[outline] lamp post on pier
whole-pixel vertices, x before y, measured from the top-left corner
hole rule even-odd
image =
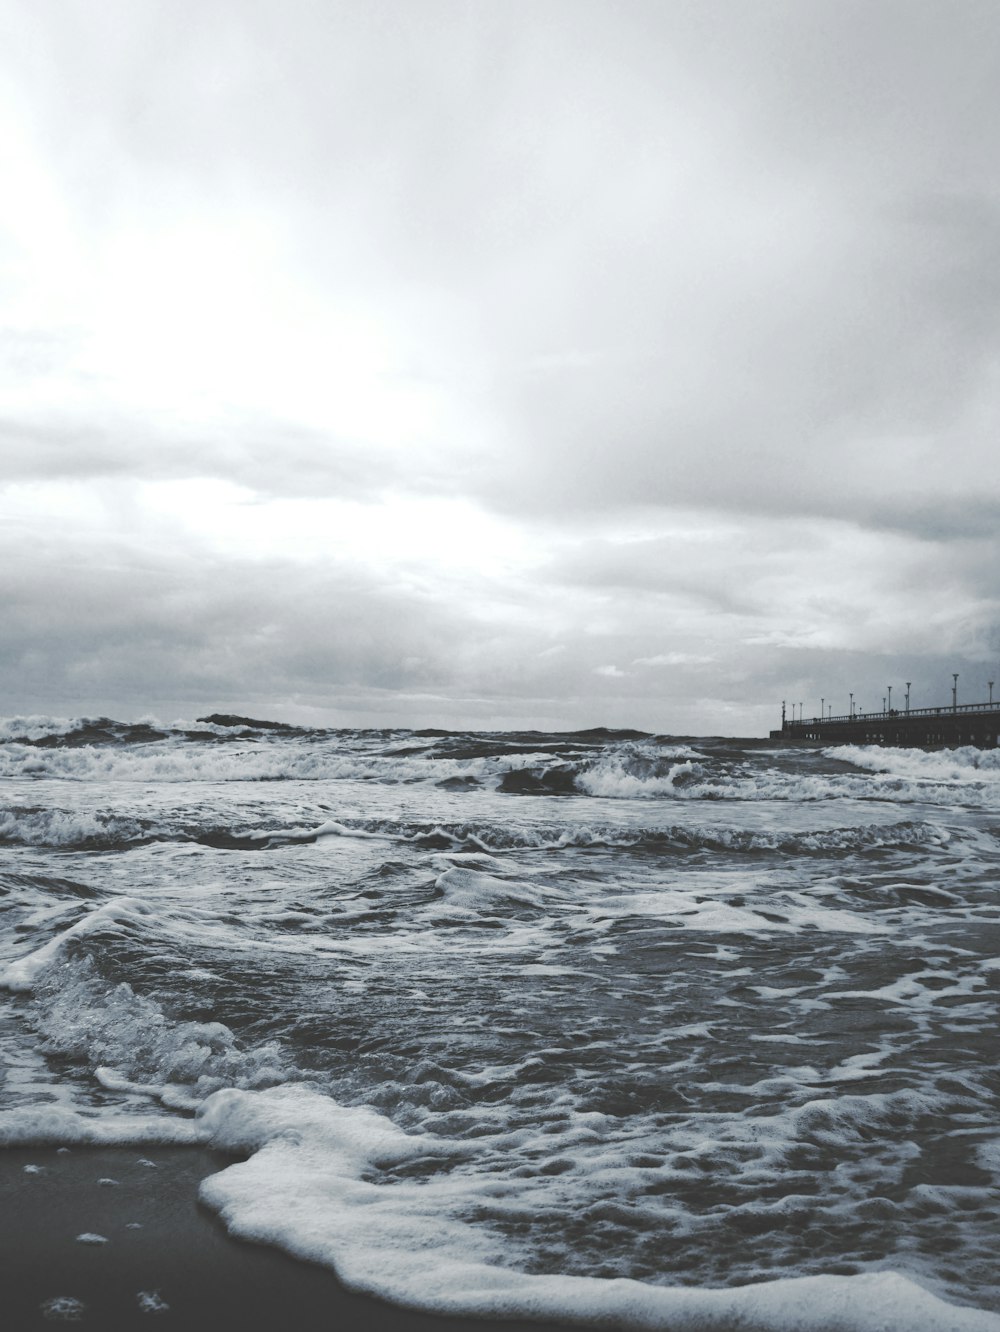
[[[821,705],[820,718],[821,722],[825,719],[825,697],[821,697]]]
[[[891,714],[891,700],[892,686],[891,684],[887,686],[888,692],[888,710]]]
[[[854,695],[851,691],[849,695],[850,702],[849,713],[851,718],[853,719],[854,713]]]
[[[910,708],[910,694],[911,682],[907,681],[906,684],[905,708],[908,715]]]
[[[959,673],[953,673],[953,711],[957,711],[957,680],[959,677]]]
[[[989,706],[992,707],[993,703],[992,693],[993,691],[994,681],[988,681],[989,689]]]

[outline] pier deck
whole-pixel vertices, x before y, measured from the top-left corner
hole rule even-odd
[[[770,731],[770,738],[787,743],[818,741],[829,744],[873,744],[916,747],[937,746],[950,748],[967,745],[982,748],[995,748],[1000,742],[1000,703],[991,703],[868,713],[789,721],[784,719],[781,729]]]

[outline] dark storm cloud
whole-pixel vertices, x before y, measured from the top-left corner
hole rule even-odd
[[[994,557],[988,561],[994,565],[1000,538],[1000,497],[987,494],[958,498],[936,497],[892,505],[873,499],[868,501],[865,518],[870,525],[883,530],[903,532],[925,541],[933,542],[988,543],[993,547]],[[980,485],[988,491],[993,489],[989,463],[984,463],[980,475]]]
[[[439,597],[354,568],[306,568],[292,561],[259,560],[252,563],[204,554],[157,553],[127,542],[82,544],[52,540],[36,543],[28,558],[19,558],[9,539],[0,571],[0,611],[6,628],[0,648],[0,686],[13,712],[49,711],[54,698],[71,711],[156,711],[166,716],[219,707],[276,709],[284,717],[438,724],[511,725],[516,716],[542,726],[577,724],[580,698],[603,695],[623,725],[635,703],[634,687],[618,697],[594,672],[608,646],[575,631],[565,651],[545,651],[547,636],[517,629],[492,612],[485,619]]]
[[[250,569],[222,559],[152,556],[124,544],[81,553],[79,548],[50,543],[34,550],[30,561],[17,567],[8,558],[0,575],[0,598],[6,627],[0,657],[0,679],[8,698],[85,697],[96,692],[129,700],[203,698],[207,695],[259,696],[262,681],[281,695],[345,688],[395,689],[454,683],[444,648],[458,627],[446,609],[401,593],[355,571],[312,572],[290,563],[260,562]]]

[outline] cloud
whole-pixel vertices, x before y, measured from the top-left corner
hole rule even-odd
[[[160,9],[112,4],[97,23],[88,7],[67,4],[56,29],[31,10],[19,27],[12,111],[26,145],[23,191],[8,192],[7,217],[34,274],[27,310],[65,294],[64,328],[15,328],[15,360],[50,360],[42,406],[64,396],[68,410],[54,425],[35,400],[8,412],[15,467],[26,468],[33,441],[50,469],[143,467],[174,476],[195,465],[270,493],[360,493],[387,476],[402,487],[458,489],[493,507],[546,519],[652,504],[909,524],[940,500],[959,510],[978,497],[993,445],[997,354],[996,136],[988,22],[977,11],[958,22],[942,8],[768,5],[765,17],[723,2],[708,10],[558,2],[536,11],[460,11],[455,5],[293,5],[281,13],[214,2],[195,31]]]
[[[7,627],[0,664],[5,692],[13,699],[31,693],[37,706],[52,696],[117,698],[132,708],[146,700],[262,699],[287,701],[320,698],[335,711],[343,689],[377,698],[380,692],[453,689],[464,665],[446,645],[458,639],[457,625],[445,608],[349,570],[308,570],[293,563],[273,561],[254,566],[251,577],[228,560],[139,557],[135,549],[101,549],[82,559],[79,552],[52,547],[35,551],[29,568],[6,568],[0,589]],[[482,643],[469,641],[475,625],[461,625],[468,652]]]
[[[6,685],[41,697],[240,702],[243,694],[367,717],[432,707],[436,718],[595,721],[712,729],[712,709],[759,724],[758,698],[882,676],[908,659],[969,669],[996,648],[999,491],[993,480],[1000,356],[997,15],[988,7],[842,3],[696,6],[556,0],[541,7],[291,1],[280,8],[207,0],[194,26],[168,6],[65,0],[56,23],[43,7],[14,4],[0,110],[6,177],[0,208],[0,372]]]
[[[647,666],[667,666],[671,667],[709,664],[716,661],[717,657],[681,652],[670,652],[647,657],[636,658],[633,664]]]

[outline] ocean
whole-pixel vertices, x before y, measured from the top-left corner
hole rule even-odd
[[[348,1287],[426,1311],[613,1323],[621,1327],[1000,1328],[997,991],[1000,975],[1000,752],[771,747],[766,741],[676,738],[602,730],[557,734],[279,728],[228,717],[172,725],[31,717],[0,722],[0,1145],[209,1143],[235,1162],[203,1182],[202,1199],[232,1233],[332,1267]]]

